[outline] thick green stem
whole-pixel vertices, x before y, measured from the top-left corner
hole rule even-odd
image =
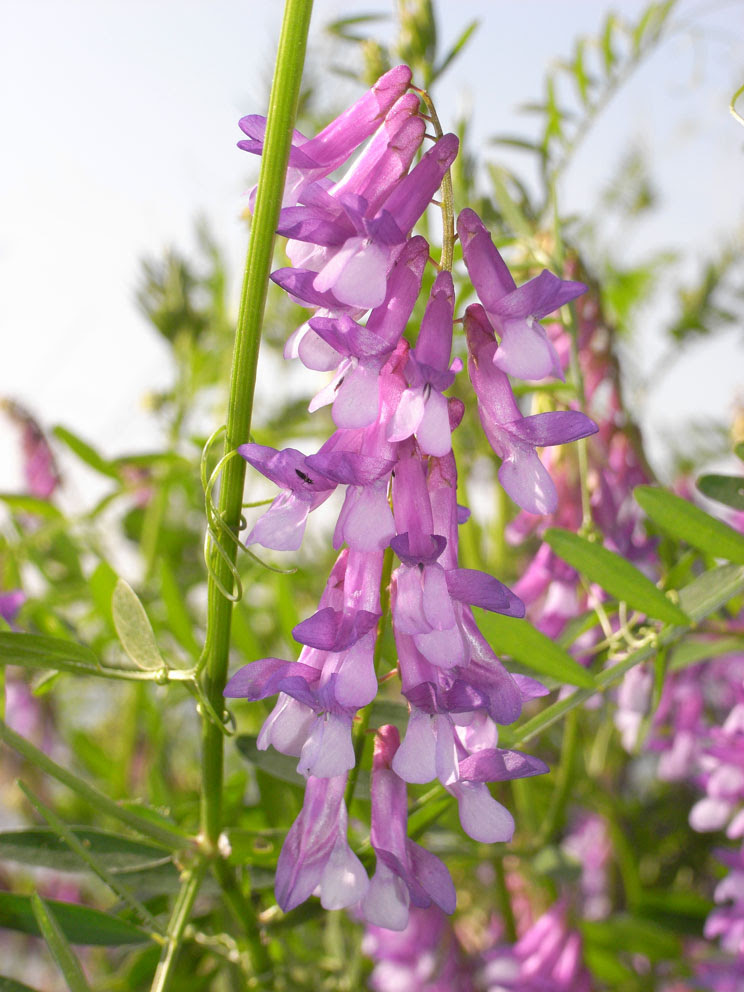
[[[274,239],[282,197],[299,94],[313,0],[286,0],[268,113],[266,135],[259,177],[256,205],[246,263],[234,349],[224,451],[231,451],[249,438],[259,344],[269,275],[272,263]],[[220,528],[214,539],[220,544],[221,554],[213,549],[209,556],[208,610],[203,687],[207,699],[218,715],[224,712],[223,694],[227,675],[233,602],[223,595],[220,588],[232,590],[246,463],[240,458],[231,458],[226,462],[220,488],[218,515],[226,530]],[[223,734],[204,714],[202,737],[202,834],[206,845],[215,848],[222,828]]]

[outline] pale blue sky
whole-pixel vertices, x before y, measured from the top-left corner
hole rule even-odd
[[[5,152],[0,161],[0,319],[4,345],[0,391],[26,403],[46,426],[62,421],[114,454],[154,443],[151,419],[141,405],[143,394],[170,382],[166,349],[139,315],[133,299],[141,258],[173,245],[187,250],[192,243],[194,217],[205,214],[236,272],[241,266],[245,232],[238,218],[250,162],[235,146],[239,116],[262,112],[282,4],[205,0],[4,0],[0,8],[0,86],[6,98],[1,112]],[[696,21],[696,29],[671,38],[612,103],[601,125],[591,134],[565,181],[566,204],[581,207],[606,182],[624,149],[636,141],[646,149],[663,196],[662,208],[622,250],[629,256],[668,244],[694,257],[744,225],[744,132],[728,114],[727,101],[744,77],[744,8],[737,2],[716,4],[716,13]],[[442,37],[451,41],[472,17],[481,17],[482,27],[439,89],[438,104],[445,127],[466,98],[472,111],[474,133],[483,141],[494,132],[528,131],[530,121],[514,113],[516,105],[539,97],[545,65],[568,52],[575,36],[595,31],[606,9],[602,3],[552,0],[439,0]],[[741,373],[743,351],[730,334],[720,345],[699,347],[648,408],[652,431],[696,408],[725,416]],[[391,11],[391,2],[316,0],[311,46],[316,64],[322,64],[328,50],[321,25],[340,12]],[[12,488],[20,479],[13,435],[0,431],[0,489]],[[658,351],[658,309],[639,327],[637,359],[642,365]],[[645,4],[624,0],[614,7],[631,20]],[[685,17],[703,5],[682,2]],[[327,93],[337,92],[338,80],[330,79]]]

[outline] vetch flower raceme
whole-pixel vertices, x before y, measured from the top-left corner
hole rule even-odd
[[[256,741],[298,758],[298,771],[307,778],[305,803],[284,844],[277,869],[276,898],[286,911],[316,892],[327,909],[352,906],[370,923],[403,930],[412,907],[454,910],[455,891],[445,865],[406,836],[406,784],[438,780],[457,799],[462,827],[479,842],[509,841],[515,827],[512,815],[489,792],[488,783],[545,773],[542,760],[498,746],[498,724],[516,721],[524,701],[546,692],[534,679],[508,673],[477,628],[472,606],[521,618],[525,605],[491,574],[459,566],[458,529],[469,513],[457,503],[457,470],[451,440],[465,413],[462,399],[446,395],[464,365],[452,356],[456,301],[451,272],[437,272],[416,337],[409,328],[431,252],[425,238],[410,235],[458,153],[457,137],[445,134],[412,166],[425,129],[407,67],[397,67],[314,139],[295,134],[278,232],[288,238],[287,253],[292,265],[271,275],[298,303],[315,311],[288,341],[284,355],[300,358],[309,369],[336,373],[310,404],[310,412],[330,402],[336,430],[314,455],[248,443],[238,449],[250,464],[279,487],[279,495],[248,533],[247,541],[282,551],[300,547],[308,516],[340,486],[347,487],[332,543],[340,551],[317,609],[292,632],[302,646],[297,661],[268,657],[243,667],[229,681],[225,695],[255,700],[279,696]],[[518,290],[481,223],[471,211],[462,212],[459,227],[467,267],[484,306],[469,307],[465,317],[471,376],[485,433],[502,461],[501,481],[522,507],[538,513],[555,508],[557,494],[534,449],[587,436],[596,425],[576,411],[521,416],[505,372],[536,378],[556,371],[556,362],[538,320],[584,290],[582,284],[562,281],[546,272]],[[371,842],[378,864],[371,882],[348,844],[343,793],[356,758],[352,730],[358,711],[371,703],[377,693],[376,644],[388,598],[402,694],[410,710],[403,742],[394,726],[379,729],[373,762]],[[250,140],[240,145],[255,154],[262,150],[263,122],[249,117],[240,123]],[[380,596],[385,554],[399,560],[390,577],[390,596]],[[352,166],[334,183],[329,176],[369,137]]]

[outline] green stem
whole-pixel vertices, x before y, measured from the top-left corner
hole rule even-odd
[[[262,977],[269,978],[273,966],[266,947],[262,941],[256,920],[256,915],[250,902],[245,898],[233,868],[218,857],[212,864],[213,871],[222,891],[226,903],[235,920],[245,933],[248,944],[251,961],[256,979],[260,981]]]
[[[564,726],[561,759],[546,819],[541,829],[537,846],[550,842],[555,831],[560,825],[575,777],[574,772],[578,751],[579,740],[578,733],[578,712],[574,709],[567,716]]]
[[[444,175],[441,185],[442,200],[441,205],[443,225],[443,234],[440,270],[452,271],[454,258],[455,231],[454,222],[454,200],[453,187],[450,168]],[[433,103],[428,93],[424,90],[417,90],[426,105],[428,113],[434,128],[436,138],[440,139],[444,133]]]
[[[162,932],[160,926],[143,904],[105,868],[104,864],[86,848],[85,844],[79,840],[72,830],[22,782],[18,782],[18,786],[31,804],[55,832],[92,872],[122,900],[139,918],[142,923],[149,929],[152,939],[157,940]]]
[[[206,863],[200,860],[194,868],[185,874],[168,926],[166,943],[164,945],[150,992],[166,992],[170,984],[180,948],[193,906],[206,870]]]
[[[268,114],[266,135],[259,177],[255,212],[246,262],[233,356],[224,453],[232,451],[249,438],[260,337],[275,236],[298,101],[313,0],[286,0]],[[215,538],[222,553],[211,552],[209,564],[207,632],[203,681],[204,694],[219,715],[224,712],[223,694],[227,676],[232,612],[232,602],[224,597],[219,586],[232,590],[239,527],[246,462],[240,458],[231,458],[226,463],[221,485],[218,514],[228,533],[218,532]],[[202,835],[207,846],[215,850],[222,826],[223,733],[204,715],[202,735]]]
[[[517,941],[517,931],[516,922],[511,901],[511,897],[508,889],[502,856],[496,855],[493,860],[495,875],[496,888],[504,925],[504,934],[508,942],[512,944]]]

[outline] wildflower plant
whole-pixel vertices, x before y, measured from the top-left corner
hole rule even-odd
[[[0,831],[0,852],[15,892],[0,891],[0,927],[43,937],[48,956],[69,989],[371,988],[379,990],[737,989],[744,969],[742,608],[744,551],[739,476],[705,476],[700,488],[719,502],[718,518],[702,509],[684,478],[675,493],[656,485],[620,376],[613,300],[563,221],[557,181],[596,114],[623,79],[665,34],[675,4],[652,3],[635,26],[608,17],[601,41],[603,73],[588,70],[585,42],[549,76],[538,155],[546,202],[540,203],[504,167],[494,168],[488,196],[473,179],[467,126],[446,133],[429,90],[474,31],[474,25],[441,57],[432,3],[401,0],[395,51],[369,39],[363,49],[367,88],[328,124],[298,130],[297,115],[312,2],[287,0],[267,116],[244,116],[238,146],[259,162],[258,182],[248,197],[251,233],[234,342],[219,251],[202,228],[202,273],[175,254],[146,266],[139,302],[173,352],[177,381],[151,403],[168,427],[169,451],[109,459],[62,426],[51,436],[11,399],[2,408],[22,430],[27,492],[2,496],[10,515],[0,548],[0,657],[7,669],[1,738],[27,807],[44,825]],[[261,345],[304,369],[315,393],[308,403],[252,410]],[[73,519],[64,516],[56,450],[65,448],[105,480],[109,492]],[[233,344],[226,424],[206,438],[193,412],[226,378],[223,356]],[[571,72],[585,116],[577,129],[556,103],[557,74]],[[105,536],[112,528],[140,554],[134,592]],[[340,39],[353,45],[359,19],[331,26]],[[51,869],[30,895],[31,868]],[[104,685],[90,703],[77,685]],[[669,332],[678,342],[690,313]],[[2,988],[22,988],[9,971]]]

